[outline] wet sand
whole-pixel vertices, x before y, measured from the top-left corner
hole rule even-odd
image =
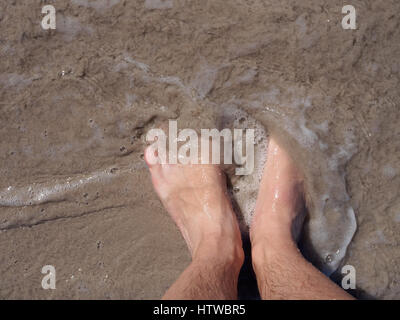
[[[398,1],[353,1],[357,14],[357,30],[342,30],[341,1],[266,1],[94,0],[53,1],[57,14],[57,29],[44,31],[40,26],[42,1],[27,0],[22,2],[4,1],[0,3],[0,240],[0,298],[158,299],[190,261],[184,242],[154,194],[143,158],[146,131],[175,118],[181,128],[257,127],[256,170],[253,176],[238,177],[228,173],[244,234],[250,221],[268,134],[276,134],[306,173],[309,217],[301,241],[305,253],[320,269],[329,274],[347,264],[353,265],[357,273],[357,298],[400,299],[400,151],[399,106],[400,38]],[[41,267],[54,264],[57,274],[57,290],[42,290]],[[332,277],[341,281],[337,271]]]

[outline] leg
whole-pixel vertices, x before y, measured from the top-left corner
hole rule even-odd
[[[240,231],[227,194],[225,178],[218,166],[212,165],[174,165],[162,164],[150,165],[149,157],[155,157],[148,148],[145,153],[145,159],[149,166],[153,184],[158,196],[180,230],[187,244],[192,256],[192,262],[166,293],[163,299],[236,299],[238,275],[244,259]]]
[[[311,264],[305,260],[299,251],[293,236],[296,218],[303,208],[303,178],[286,152],[278,146],[275,140],[271,138],[267,161],[261,183],[251,230],[252,251],[253,265],[257,278],[260,293],[263,299],[351,299],[352,297],[334,283]]]

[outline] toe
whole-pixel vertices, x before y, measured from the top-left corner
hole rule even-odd
[[[157,166],[159,166],[158,155],[157,157],[157,152],[152,146],[148,146],[145,150],[144,155],[144,159],[149,168],[151,169]]]

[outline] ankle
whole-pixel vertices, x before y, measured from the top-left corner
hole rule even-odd
[[[207,238],[209,239],[204,239],[194,251],[193,250],[192,261],[193,263],[200,264],[205,263],[209,265],[214,264],[230,267],[239,271],[243,264],[244,260],[244,253],[241,241],[235,241],[228,239],[219,239],[212,237]]]
[[[275,219],[268,219],[268,216],[265,215],[255,223],[252,227],[250,231],[250,235],[252,246],[252,248],[257,247],[262,247],[267,246],[272,248],[279,247],[283,246],[287,244],[295,243],[295,242],[292,230],[292,222],[288,221],[282,222]]]
[[[295,242],[292,237],[287,237],[283,238],[279,237],[274,238],[270,236],[265,236],[262,238],[252,239],[252,257],[253,265],[255,270],[260,266],[266,266],[272,263],[278,259],[276,258],[282,259],[286,257],[290,257],[299,253],[299,250]]]

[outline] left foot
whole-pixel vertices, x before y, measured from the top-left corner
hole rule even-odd
[[[243,264],[243,253],[241,237],[236,217],[234,213],[227,193],[225,177],[219,167],[215,165],[152,164],[155,156],[150,147],[145,150],[145,160],[149,167],[152,178],[153,186],[164,206],[180,230],[186,242],[194,260],[205,260],[212,255],[221,259],[228,259],[238,265]]]

